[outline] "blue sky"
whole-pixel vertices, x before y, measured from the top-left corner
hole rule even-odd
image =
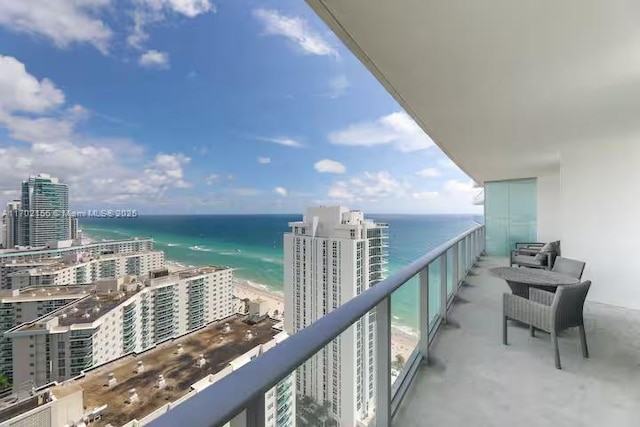
[[[149,213],[294,213],[311,204],[342,204],[374,213],[481,212],[470,203],[474,192],[470,179],[455,166],[410,119],[387,92],[302,1],[180,0],[5,0],[0,3],[0,202],[15,197],[19,182],[35,172],[51,173],[70,185],[73,208],[127,208]]]

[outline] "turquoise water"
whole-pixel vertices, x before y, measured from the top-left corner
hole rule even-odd
[[[173,216],[144,216],[128,219],[81,219],[80,226],[91,239],[119,239],[129,237],[152,237],[155,241],[155,248],[165,252],[167,260],[178,262],[185,265],[201,265],[208,264],[227,265],[236,269],[235,276],[263,285],[272,291],[283,292],[283,233],[288,231],[288,222],[301,220],[301,215],[201,215]],[[430,250],[474,225],[481,217],[470,215],[369,215],[372,219],[389,224],[389,273],[392,274]],[[415,328],[417,321],[417,282],[406,285],[395,293],[392,302],[392,313],[396,322]],[[440,274],[434,269],[433,274]]]

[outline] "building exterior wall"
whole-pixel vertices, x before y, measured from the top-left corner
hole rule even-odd
[[[351,299],[382,279],[386,271],[386,247],[384,230],[386,225],[365,221],[361,212],[351,212],[342,207],[320,207],[308,209],[303,221],[291,223],[291,232],[284,235],[285,323],[285,329],[289,334],[293,334]],[[327,405],[330,413],[342,425],[355,425],[369,419],[374,410],[375,392],[375,317],[367,315],[313,357],[297,371],[297,390],[322,405]]]
[[[561,175],[562,179],[561,202],[558,211],[560,222],[562,252],[563,256],[586,262],[583,278],[594,281],[587,298],[593,301],[640,310],[640,288],[637,284],[637,271],[636,267],[638,215],[640,211],[640,200],[637,189],[640,178],[640,144],[635,140],[626,139],[599,144],[581,144],[574,147],[561,147]]]
[[[542,242],[548,242],[560,240],[560,217],[559,212],[561,200],[561,180],[560,175],[551,175],[537,178],[537,241]]]

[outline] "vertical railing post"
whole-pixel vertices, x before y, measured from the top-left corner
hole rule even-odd
[[[440,274],[441,304],[441,313],[440,313],[442,321],[445,323],[447,322],[447,306],[448,301],[447,278],[447,262],[446,251],[439,257],[441,258],[440,265]]]
[[[467,260],[466,241],[466,237],[462,239],[460,243],[461,243],[462,265],[463,269],[462,270],[462,277],[463,279],[466,275],[467,271]]]
[[[244,412],[244,426],[249,427],[265,427],[265,395],[261,392],[258,397],[251,401],[249,405]],[[234,426],[240,424],[235,424]]]
[[[377,387],[376,410],[376,427],[389,427],[391,424],[391,296],[387,296],[376,306],[377,356]]]
[[[419,348],[424,360],[428,362],[429,358],[429,336],[430,328],[429,321],[430,323],[429,304],[429,265],[428,265],[419,272],[419,303],[420,307],[419,316],[419,331],[420,335]]]
[[[453,251],[452,254],[452,267],[453,281],[452,279],[456,291],[459,285],[459,265],[458,261],[459,249],[459,243],[457,243],[452,246]]]

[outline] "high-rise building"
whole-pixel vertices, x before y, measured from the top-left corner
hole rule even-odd
[[[51,241],[68,240],[70,235],[68,213],[69,207],[68,188],[66,184],[60,183],[58,179],[45,174],[39,174],[30,178],[22,183],[22,214],[20,218],[20,244],[27,246],[42,246]]]
[[[5,213],[5,225],[2,244],[5,249],[13,248],[19,244],[20,229],[19,225],[20,221],[20,217],[19,215],[21,207],[21,202],[16,200],[8,202]]]
[[[363,213],[336,206],[334,207],[309,207],[302,221],[290,223],[291,231],[284,235],[285,330],[290,334],[294,334],[364,291],[382,279],[386,271],[386,224],[379,224],[365,219]],[[368,425],[374,412],[375,392],[375,313],[370,313],[320,351],[297,370],[297,390],[322,405],[327,405],[330,415],[341,425]]]
[[[147,280],[143,282],[126,278],[100,280],[94,284],[95,290],[86,293],[84,297],[60,310],[8,330],[4,337],[11,340],[14,391],[18,391],[25,384],[33,384],[37,387],[52,381],[62,381],[75,376],[94,366],[104,364],[128,354],[141,352],[161,342],[178,337],[230,316],[234,313],[232,289],[232,269],[228,267],[217,267],[210,266],[184,270],[165,276]]]
[[[78,218],[75,216],[71,216],[71,214],[68,218],[69,222],[69,231],[70,235],[69,238],[74,240],[78,238],[78,233],[79,229]]]

